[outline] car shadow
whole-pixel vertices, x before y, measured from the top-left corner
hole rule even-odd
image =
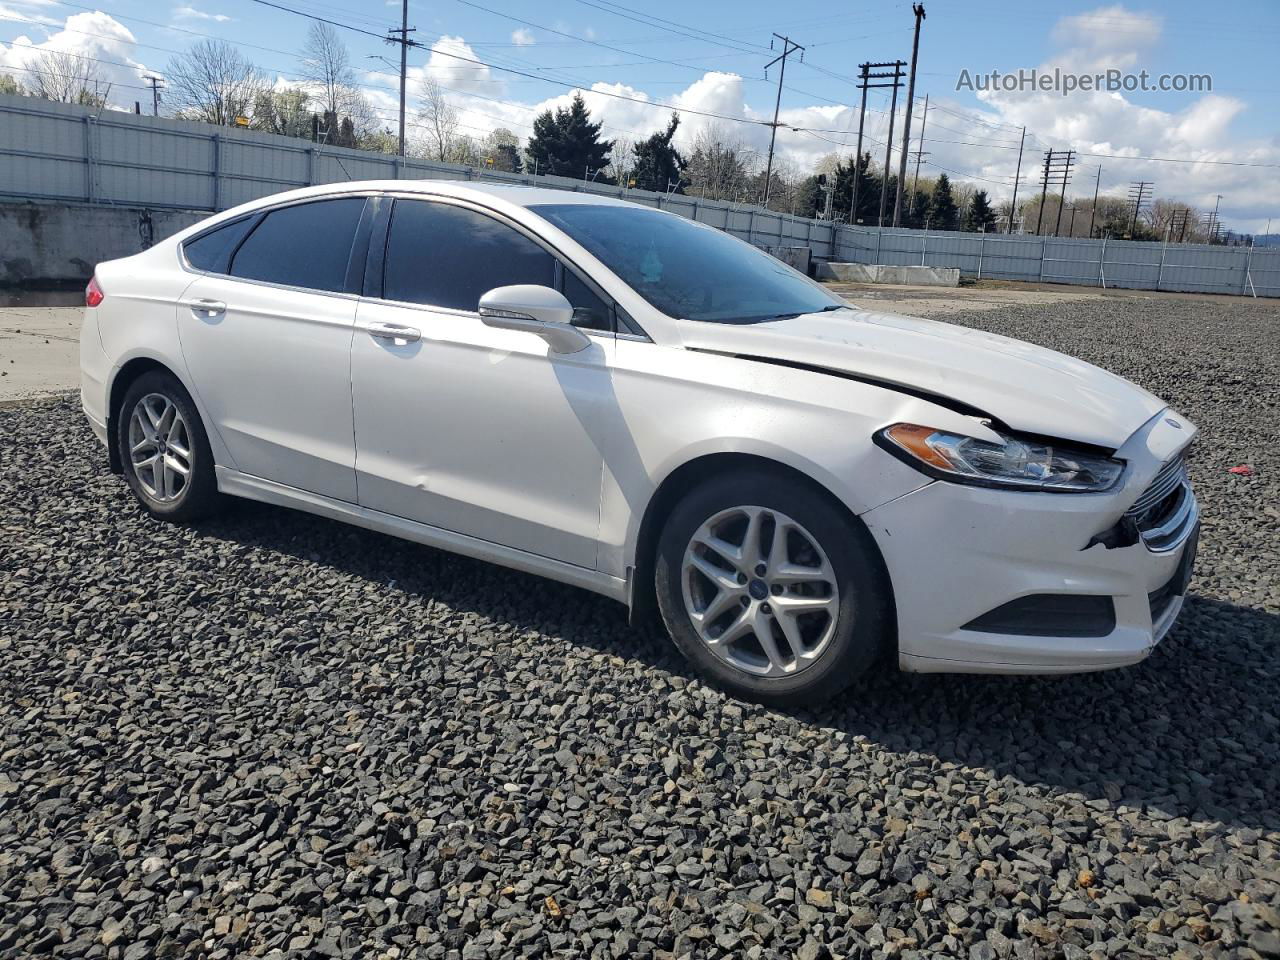
[[[1126,669],[1061,677],[1038,677],[904,674],[890,668],[878,670],[829,703],[813,709],[778,710],[747,703],[744,708],[869,741],[885,750],[923,759],[922,776],[930,776],[929,759],[982,772],[991,784],[1005,777],[1055,793],[1158,811],[1161,815],[1271,830],[1280,829],[1280,772],[1265,765],[1280,729],[1280,616],[1191,594],[1176,627],[1146,662]],[[622,605],[582,590],[299,512],[240,500],[219,518],[200,524],[199,534],[281,553],[525,630],[533,630],[687,678],[694,673],[656,624],[629,626]]]

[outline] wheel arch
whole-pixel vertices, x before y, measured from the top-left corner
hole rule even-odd
[[[109,387],[107,413],[107,441],[110,470],[118,474],[123,472],[118,437],[118,418],[123,400],[130,386],[140,377],[149,371],[161,371],[174,377],[191,393],[180,374],[164,362],[151,356],[141,355],[132,358],[125,362],[113,376]]]
[[[637,623],[657,616],[657,607],[653,581],[658,541],[667,518],[685,492],[713,477],[748,470],[767,472],[805,487],[830,503],[855,526],[866,534],[865,541],[870,547],[887,591],[890,610],[889,623],[893,632],[891,640],[896,650],[896,610],[892,584],[884,558],[875,539],[855,512],[824,484],[796,467],[759,454],[736,452],[715,452],[701,455],[682,464],[670,472],[658,486],[647,504],[639,526],[630,574],[629,608],[631,621]]]

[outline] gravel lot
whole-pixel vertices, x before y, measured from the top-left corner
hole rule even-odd
[[[1280,456],[1280,309],[1266,304],[1121,299],[1000,310],[951,318],[1057,347],[1108,366],[1164,396],[1204,430],[1192,470],[1207,517],[1193,595],[1177,629],[1145,664],[1121,672],[1053,680],[878,675],[819,712],[781,712],[735,701],[694,680],[664,638],[626,627],[621,607],[575,590],[284,510],[245,504],[199,530],[163,527],[138,513],[68,396],[0,408],[0,955],[126,958],[193,956],[510,957],[1013,957],[1280,957]]]

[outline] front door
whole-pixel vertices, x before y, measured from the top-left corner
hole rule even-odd
[[[605,330],[582,352],[564,356],[551,353],[545,341],[535,335],[485,326],[475,311],[480,295],[494,287],[519,283],[555,284],[558,268],[551,254],[507,222],[457,203],[398,199],[393,211],[381,273],[381,296],[360,301],[350,361],[361,506],[587,568],[595,568],[603,462],[601,433],[608,418],[613,337]]]

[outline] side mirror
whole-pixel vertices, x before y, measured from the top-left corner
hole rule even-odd
[[[559,292],[549,287],[540,285],[513,285],[491,289],[480,298],[478,311],[484,324],[492,327],[533,333],[543,338],[556,353],[565,354],[578,352],[590,344],[590,338],[571,324],[573,309],[568,300]]]

